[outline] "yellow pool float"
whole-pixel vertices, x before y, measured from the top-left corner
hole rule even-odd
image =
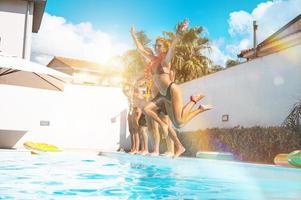
[[[274,159],[274,161],[275,165],[288,167],[292,167],[291,166],[288,162],[288,154],[280,153],[282,154],[277,154]]]
[[[63,151],[59,148],[57,146],[45,143],[37,143],[30,141],[23,143],[23,146],[27,149],[35,151],[48,152],[60,152]]]
[[[274,163],[277,165],[290,167],[294,167],[301,168],[301,150],[297,150],[287,154],[278,154],[274,159]]]

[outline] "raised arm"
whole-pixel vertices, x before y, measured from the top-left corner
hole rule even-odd
[[[173,57],[175,48],[177,43],[179,39],[179,38],[178,34],[175,39],[171,42],[173,43],[171,44],[169,49],[165,57],[162,61],[162,63],[161,63],[163,67],[168,68],[170,68],[170,64],[172,57]]]
[[[145,50],[144,46],[141,44],[136,35],[135,30],[133,25],[130,30],[131,35],[136,46],[138,51],[145,59],[149,60],[153,59],[153,55],[149,52]]]

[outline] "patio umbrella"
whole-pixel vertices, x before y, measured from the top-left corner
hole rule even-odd
[[[4,56],[0,55],[0,84],[4,84],[22,86],[36,88],[52,90],[57,90],[62,91],[67,80],[71,80],[71,76],[47,67],[43,65],[26,60],[21,58],[8,56]]]

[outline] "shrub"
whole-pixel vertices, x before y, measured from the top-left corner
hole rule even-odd
[[[250,128],[216,128],[203,130],[199,131],[182,133],[178,135],[186,150],[184,155],[194,157],[197,151],[208,151],[229,152],[233,153],[236,159],[241,161],[265,163],[272,163],[275,156],[280,153],[289,153],[294,150],[301,149],[301,132],[293,131],[283,127],[252,127]]]

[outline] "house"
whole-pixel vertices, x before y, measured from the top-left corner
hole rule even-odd
[[[93,85],[110,86],[117,87],[121,86],[122,76],[121,71],[116,69],[115,67],[107,66],[106,65],[94,62],[83,60],[71,58],[55,56],[49,63],[47,66],[54,69],[70,75],[73,77],[73,83],[76,84]]]
[[[1,55],[20,57],[18,58],[30,59],[31,49],[31,43],[32,33],[38,33],[41,23],[46,3],[46,0],[1,0],[0,3],[0,52]]]
[[[254,59],[254,58],[266,56],[273,53],[278,52],[297,45],[301,43],[301,14],[300,14],[281,28],[276,32],[256,46],[256,48],[251,48],[246,50],[242,50],[238,55],[239,58],[245,58],[248,60]]]

